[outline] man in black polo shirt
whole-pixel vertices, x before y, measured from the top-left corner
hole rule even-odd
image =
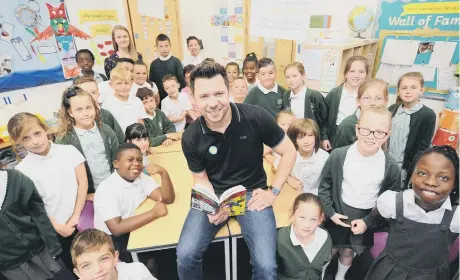
[[[273,280],[277,278],[276,267],[276,224],[272,206],[295,162],[296,152],[292,143],[275,121],[265,110],[252,105],[230,103],[228,89],[229,84],[224,67],[213,62],[200,64],[191,74],[191,88],[202,116],[187,128],[182,137],[182,148],[196,184],[208,187],[219,196],[226,190],[237,185],[244,185],[248,190],[247,197],[248,201],[246,214],[237,217],[244,237],[251,253],[251,261],[253,268],[253,279]],[[214,216],[191,208],[183,227],[177,250],[177,264],[179,279],[202,279],[202,256],[216,234],[228,219],[227,213],[223,210]],[[281,156],[279,167],[271,187],[267,187],[266,176],[263,166],[263,144],[270,146]]]

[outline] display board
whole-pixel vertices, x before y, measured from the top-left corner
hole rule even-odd
[[[92,37],[88,40],[84,40],[80,38],[75,38],[75,42],[78,49],[90,49],[95,56],[95,63],[94,70],[100,73],[105,73],[104,68],[104,60],[113,53],[112,39],[111,34],[112,30],[115,25],[121,25],[125,26],[130,30],[128,13],[126,13],[127,5],[125,0],[65,0],[70,20],[83,31]]]
[[[182,61],[183,55],[181,40],[180,17],[178,0],[164,0],[163,13],[160,11],[154,15],[151,11],[155,11],[159,1],[128,0],[129,15],[130,15],[134,39],[137,51],[142,53],[144,62],[148,65],[155,59],[158,57],[155,39],[161,33],[168,35],[170,37],[172,44],[171,53]],[[147,7],[149,11],[147,11],[145,7]],[[161,17],[162,14],[164,18]]]
[[[103,72],[101,53],[105,51],[107,53],[111,48],[106,42],[111,41],[110,31],[114,24],[127,24],[124,11],[124,0],[104,0],[100,1],[80,0],[50,0],[44,1],[32,0],[16,1],[0,0],[1,9],[0,14],[0,92],[8,91],[64,81],[76,77],[80,70],[76,62],[75,55],[78,49],[83,48],[91,49],[96,54],[96,70]],[[105,46],[104,50],[97,50],[100,44]]]
[[[377,23],[374,26],[375,36],[380,41],[373,73],[377,78],[383,79],[390,84],[390,93],[396,93],[395,86],[400,76],[406,72],[421,72],[425,79],[425,86],[427,90],[423,97],[444,100],[450,88],[455,88],[457,83],[454,73],[455,69],[454,65],[459,63],[459,35],[458,31],[459,23],[459,1],[419,0],[399,1],[381,0]]]

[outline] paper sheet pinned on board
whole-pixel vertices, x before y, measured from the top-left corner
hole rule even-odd
[[[456,67],[457,66],[449,66],[447,67],[439,67],[438,70],[438,74],[437,89],[440,90],[448,90],[453,89],[457,87],[457,78],[455,77]]]
[[[322,62],[323,54],[323,50],[319,49],[306,49],[303,53],[303,64],[305,68],[307,79],[312,80],[321,80]]]
[[[412,65],[415,60],[419,46],[420,41],[412,40],[402,40],[388,39],[384,47],[381,62],[396,65]]]
[[[433,51],[431,55],[431,58],[429,62],[429,65],[434,66],[444,67],[449,65],[451,62],[455,50],[457,46],[457,42],[436,41],[434,45]]]
[[[264,0],[252,0],[251,4],[250,25],[250,35],[255,35],[265,37],[273,37],[279,39],[283,39],[301,41],[305,41],[307,36],[307,30],[309,27],[309,15],[308,17],[310,0],[299,0],[295,1],[289,0],[274,0],[270,1]]]
[[[165,8],[164,7],[164,0],[137,0],[138,10],[139,15],[143,15],[157,18],[164,19]]]
[[[386,83],[390,83],[392,77],[393,65],[384,63],[381,63],[376,74],[375,78],[385,81]]]
[[[321,82],[320,91],[327,92],[333,88],[337,86],[337,71],[339,66],[338,59],[339,55],[337,50],[332,49],[328,49],[323,52],[322,67]]]
[[[11,38],[11,42],[23,61],[29,60],[33,58],[32,57],[30,53],[26,47],[22,39],[23,38],[17,37],[12,39]]]
[[[435,73],[437,68],[426,65],[413,65],[409,66],[401,65],[394,65],[383,63],[381,63],[377,72],[376,78],[380,79],[392,85],[397,85],[400,77],[406,73],[411,72],[420,72],[426,82],[434,81]]]

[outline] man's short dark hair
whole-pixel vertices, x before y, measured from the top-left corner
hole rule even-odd
[[[213,62],[205,62],[207,63],[202,63],[197,66],[191,73],[190,78],[190,84],[192,92],[195,92],[195,80],[198,78],[205,78],[209,79],[214,77],[220,75],[223,77],[227,90],[229,87],[229,83],[225,68],[221,65],[217,63]]]
[[[123,58],[118,58],[116,61],[117,65],[118,63],[122,63],[124,62],[129,63],[133,65],[135,64],[134,60],[130,58],[126,58],[122,57]]]
[[[123,143],[119,145],[115,155],[116,156],[116,160],[119,160],[121,155],[124,151],[132,149],[137,149],[135,150],[141,151],[139,147],[136,145],[132,143]]]
[[[163,41],[169,41],[167,42],[171,43],[170,39],[167,35],[160,33],[162,34],[159,34],[156,38],[156,44],[158,44],[158,42]]]
[[[78,50],[75,56],[76,61],[78,62],[78,59],[79,55],[84,53],[89,54],[93,62],[95,61],[95,57],[93,53],[88,49],[82,49]]]

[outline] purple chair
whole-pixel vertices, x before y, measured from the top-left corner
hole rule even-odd
[[[94,228],[94,210],[93,201],[86,201],[83,209],[80,216],[80,220],[78,225],[77,226],[77,230],[80,232],[85,230],[86,229],[90,228]]]

